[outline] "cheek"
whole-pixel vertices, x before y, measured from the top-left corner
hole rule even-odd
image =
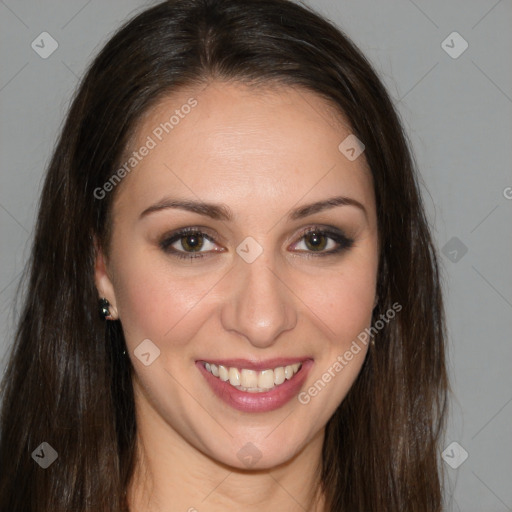
[[[376,289],[376,261],[372,261],[368,264],[358,262],[341,267],[338,272],[325,277],[316,285],[316,294],[309,293],[308,305],[325,323],[327,336],[340,342],[345,342],[351,340],[355,337],[370,324],[374,305]]]
[[[191,312],[201,311],[199,305],[202,299],[215,283],[214,277],[206,275],[201,278],[189,278],[178,276],[166,264],[155,263],[155,257],[142,254],[119,262],[117,267],[116,300],[127,344],[132,348],[148,337],[159,346],[172,336],[174,346],[185,344],[193,334],[192,330],[197,328],[197,323],[186,322]],[[197,314],[192,315],[197,321]]]
[[[347,263],[343,269],[320,282],[323,287],[312,297],[308,305],[321,320],[317,325],[322,324],[323,339],[316,347],[316,363],[315,371],[310,378],[308,384],[298,397],[298,402],[305,407],[309,417],[314,419],[311,427],[312,431],[321,428],[329,419],[346,396],[358,376],[368,351],[369,338],[364,330],[370,327],[375,297],[376,271],[376,263],[366,264],[351,264]]]

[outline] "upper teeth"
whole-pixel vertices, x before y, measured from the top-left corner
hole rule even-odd
[[[298,372],[303,363],[296,363],[291,365],[258,371],[247,369],[238,369],[234,367],[227,367],[210,363],[205,363],[206,370],[223,381],[228,382],[239,390],[251,392],[261,392],[271,390],[274,386],[282,384],[286,380],[290,379]]]

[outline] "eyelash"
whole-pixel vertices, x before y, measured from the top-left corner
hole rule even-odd
[[[198,258],[202,258],[212,253],[210,252],[198,252],[194,253],[183,251],[178,251],[170,247],[176,242],[187,236],[194,235],[200,235],[211,243],[215,243],[213,238],[197,227],[187,227],[178,230],[164,237],[159,243],[160,248],[166,253],[178,258],[191,260]],[[341,253],[353,246],[354,240],[344,235],[341,231],[323,228],[319,226],[314,226],[308,228],[302,232],[299,239],[295,244],[297,244],[309,234],[314,233],[324,236],[338,244],[337,248],[326,251],[320,252],[310,251],[299,251],[307,254],[306,257],[323,257],[330,256]],[[222,251],[213,251],[217,253]]]

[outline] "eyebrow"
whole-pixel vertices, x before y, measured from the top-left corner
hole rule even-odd
[[[189,200],[182,200],[170,198],[165,198],[144,210],[140,215],[139,220],[152,213],[168,209],[181,209],[209,217],[215,220],[232,221],[234,216],[231,210],[228,206],[221,204]],[[367,212],[362,203],[352,198],[341,196],[335,196],[335,197],[301,206],[290,211],[288,214],[288,220],[298,220],[316,213],[340,206],[353,206],[361,210],[367,218]]]

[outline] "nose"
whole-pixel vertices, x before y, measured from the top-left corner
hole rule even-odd
[[[244,337],[254,346],[260,348],[266,348],[272,346],[283,332],[293,329],[297,321],[297,312],[294,306],[294,296],[290,289],[285,285],[285,281],[271,265],[269,260],[262,255],[255,261],[249,264],[241,260],[237,261],[237,267],[231,276],[230,288],[231,292],[227,297],[222,309],[221,320],[224,328],[228,331],[235,332]]]

